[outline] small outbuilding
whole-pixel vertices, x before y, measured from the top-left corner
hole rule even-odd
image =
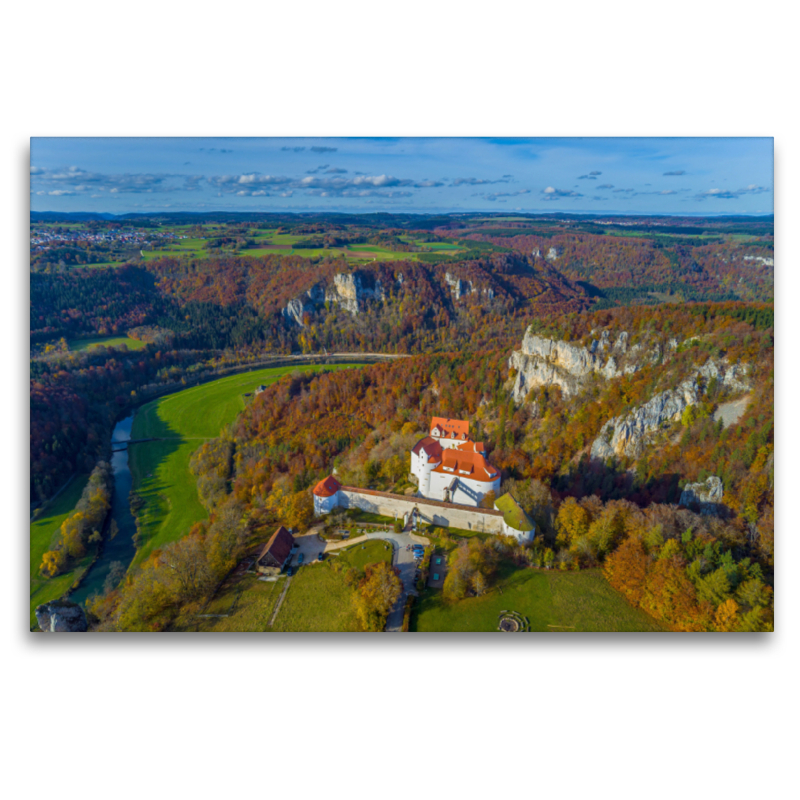
[[[255,390],[253,394],[258,395],[265,391],[267,387],[264,385],[259,385]]]
[[[495,501],[494,505],[495,509],[503,513],[503,522],[502,529],[504,535],[513,536],[519,543],[529,543],[533,541],[535,536],[535,523],[531,521],[525,512],[519,505],[510,493],[506,493]]]
[[[267,543],[260,552],[256,560],[255,567],[257,572],[266,575],[278,575],[289,561],[294,545],[294,538],[284,526],[280,526],[273,534]]]

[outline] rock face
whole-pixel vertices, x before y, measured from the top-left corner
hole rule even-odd
[[[545,258],[549,261],[556,261],[560,254],[558,248],[554,247],[550,247]]]
[[[604,331],[601,335],[588,349],[583,346],[537,336],[529,329],[524,337],[520,351],[514,351],[509,361],[509,366],[517,370],[513,390],[514,401],[522,403],[531,389],[543,385],[558,385],[566,396],[574,395],[582,388],[587,378],[595,372],[609,379],[636,370],[635,364],[620,365],[628,350],[628,335],[623,331],[612,345],[608,331]]]
[[[304,328],[304,315],[314,313],[327,302],[337,303],[354,316],[358,314],[366,300],[383,300],[384,294],[379,279],[372,282],[357,272],[349,274],[341,273],[334,275],[333,286],[326,287],[321,283],[317,283],[297,298],[290,300],[281,313],[286,320]],[[402,275],[398,279],[402,285]]]
[[[700,391],[696,379],[690,379],[682,383],[676,388],[657,394],[646,403],[624,416],[613,418],[604,424],[592,445],[591,457],[605,459],[615,455],[637,457],[641,454],[655,433],[662,427],[680,419],[686,407],[697,402]]]
[[[325,300],[339,304],[347,311],[353,315],[357,315],[365,300],[384,300],[384,294],[380,281],[376,280],[370,285],[364,277],[357,272],[352,273],[339,273],[334,276],[334,287],[329,287],[325,293]]]
[[[680,419],[686,407],[697,403],[704,391],[702,384],[707,385],[711,379],[716,379],[723,385],[736,391],[749,389],[747,366],[731,365],[723,359],[717,362],[711,360],[694,371],[693,375],[675,388],[657,394],[646,403],[624,416],[613,418],[604,424],[590,451],[593,457],[605,459],[613,455],[636,457],[640,455],[654,434],[662,427]]]
[[[298,298],[292,299],[282,311],[282,315],[287,319],[295,323],[301,327],[305,326],[303,318],[306,313],[313,313],[325,302],[325,291],[322,284],[316,284]]]
[[[89,629],[84,610],[80,605],[67,601],[60,601],[56,600],[39,606],[34,610],[40,629],[45,632],[85,632]]]
[[[685,506],[699,505],[701,512],[708,513],[714,511],[714,505],[721,502],[723,495],[723,485],[721,479],[715,476],[709,476],[705,482],[687,484],[682,492],[679,503]]]
[[[475,292],[472,282],[468,280],[463,280],[454,276],[449,272],[445,272],[445,281],[451,288],[452,293],[457,300],[466,295]]]

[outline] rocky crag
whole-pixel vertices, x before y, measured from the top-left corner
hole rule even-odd
[[[327,303],[336,303],[353,316],[357,316],[368,300],[384,300],[384,293],[380,280],[368,278],[357,271],[352,273],[338,273],[334,275],[332,285],[316,284],[297,298],[291,299],[281,312],[286,320],[301,327],[305,326],[304,318],[306,314],[313,314]]]
[[[724,494],[722,481],[719,477],[709,476],[705,482],[691,483],[685,485],[680,498],[680,504],[688,507],[699,506],[701,513],[712,513],[715,509],[715,505],[721,502]]]
[[[696,369],[692,376],[674,388],[656,394],[648,402],[625,415],[613,418],[604,424],[592,445],[591,454],[594,458],[606,459],[615,456],[639,457],[658,432],[679,420],[687,407],[696,404],[702,397],[709,382],[713,379],[718,380],[722,385],[735,391],[743,391],[749,389],[747,368],[740,365],[730,365],[724,359],[718,362],[710,360],[704,365]]]
[[[56,600],[39,606],[34,610],[40,629],[45,632],[85,632],[89,629],[84,610],[80,605],[67,601]]]
[[[513,389],[514,400],[518,403],[524,402],[531,389],[541,386],[558,385],[565,396],[575,395],[585,386],[587,379],[596,373],[605,379],[633,373],[645,362],[653,363],[662,358],[661,348],[657,344],[648,354],[640,344],[629,348],[627,331],[620,332],[612,343],[609,331],[604,331],[587,348],[578,343],[563,342],[535,335],[529,327],[523,339],[521,350],[513,352],[508,365],[516,371]],[[668,347],[673,353],[677,348],[677,341],[671,340]]]

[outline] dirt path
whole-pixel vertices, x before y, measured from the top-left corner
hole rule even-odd
[[[269,627],[273,627],[275,619],[276,619],[284,599],[287,592],[292,579],[291,577],[286,577],[285,581],[285,585],[283,590],[277,602],[274,610],[269,622]]]

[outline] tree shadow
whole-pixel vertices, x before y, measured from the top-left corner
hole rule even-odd
[[[562,495],[569,495],[579,499],[587,496],[596,495],[603,501],[622,499],[631,501],[642,507],[655,503],[664,504],[678,504],[681,495],[680,480],[681,476],[675,473],[664,473],[645,480],[634,471],[620,468],[616,463],[583,456],[577,466],[573,466],[567,474],[560,476],[554,481],[553,488]]]

